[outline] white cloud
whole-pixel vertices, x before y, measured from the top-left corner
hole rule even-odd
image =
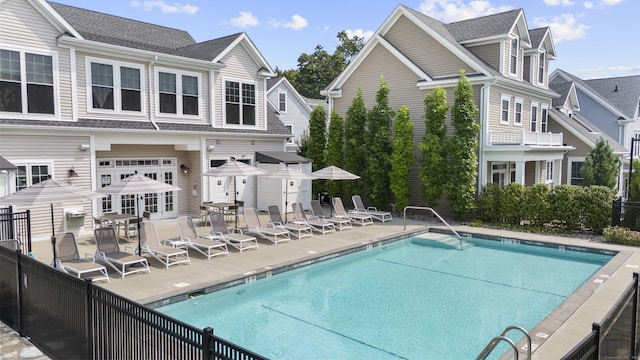
[[[238,17],[229,20],[232,25],[239,27],[257,26],[259,23],[258,18],[254,16],[251,12],[241,11],[243,12],[240,12]]]
[[[550,27],[553,39],[556,44],[566,41],[585,38],[587,29],[589,29],[589,26],[577,23],[575,16],[571,14],[563,14],[548,20],[547,18],[537,17],[533,19],[533,24],[539,27],[546,26]]]
[[[282,27],[287,28],[289,28],[297,31],[307,27],[308,23],[306,19],[301,16],[297,14],[292,15],[292,20],[293,21],[282,24]]]
[[[359,36],[357,37],[363,38],[365,43],[371,38],[374,33],[374,31],[365,31],[361,29],[351,30],[352,29],[349,29],[345,30],[346,35],[347,33],[348,38],[352,38],[355,36]]]
[[[636,75],[640,70],[640,65],[628,66],[619,65],[619,66],[602,67],[588,68],[579,69],[572,72],[584,79],[597,78],[603,78],[619,76],[632,75]]]
[[[474,0],[467,3],[460,0],[423,0],[417,8],[423,13],[446,23],[467,19],[493,14],[513,9],[513,7],[508,5],[493,5],[490,1],[484,0]]]
[[[559,6],[559,5],[564,7],[573,5],[575,4],[573,1],[569,0],[544,0],[544,3],[548,6]]]
[[[619,4],[623,2],[625,0],[601,0],[596,2],[592,1],[587,1],[583,2],[583,6],[587,9],[592,9],[596,8],[600,9],[604,8],[608,6],[614,6]]]
[[[616,5],[624,1],[625,0],[602,0],[602,4],[605,5]]]
[[[589,1],[585,2],[584,1],[583,6],[587,9],[591,9],[595,7],[595,4]]]
[[[196,13],[200,9],[196,6],[188,4],[179,4],[177,3],[169,5],[163,1],[147,1],[141,2],[134,0],[130,3],[132,7],[142,7],[146,11],[151,11],[155,8],[159,8],[162,13],[169,14],[173,14],[182,13],[191,15]]]

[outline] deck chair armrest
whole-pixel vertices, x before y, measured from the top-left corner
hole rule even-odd
[[[125,252],[128,252],[132,254],[135,254],[135,251],[138,249],[135,249],[129,246],[127,246],[124,248]]]
[[[370,206],[366,208],[368,209],[366,210],[373,211],[378,211],[376,207],[372,206]]]
[[[85,254],[85,258],[92,258],[90,259],[94,262],[96,261],[95,256],[95,254],[87,253]]]
[[[326,216],[320,215],[316,216],[312,216],[312,219],[319,220],[323,220],[327,219],[324,217]]]
[[[243,234],[244,233],[242,229],[238,228],[232,228],[234,229],[230,229],[230,232],[241,234]]]
[[[276,223],[270,222],[267,224],[267,227],[277,228]]]

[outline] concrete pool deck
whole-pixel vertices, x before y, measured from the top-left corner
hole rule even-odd
[[[151,274],[141,273],[130,275],[123,279],[110,268],[111,283],[97,282],[103,287],[128,298],[144,304],[152,304],[168,298],[186,296],[190,293],[234,280],[243,280],[252,275],[293,264],[393,237],[403,233],[404,224],[401,217],[396,217],[393,221],[362,227],[356,225],[351,229],[323,235],[314,232],[314,236],[275,245],[267,240],[259,239],[261,249],[245,251],[241,254],[231,247],[229,256],[214,257],[209,261],[199,253],[190,250],[191,264],[176,265],[166,270],[159,261],[150,257]],[[620,254],[599,271],[561,305],[530,332],[533,345],[533,359],[549,359],[560,358],[576,345],[591,331],[592,323],[601,321],[632,280],[632,273],[638,271],[640,264],[640,248],[610,244],[579,238],[528,233],[482,228],[461,225],[453,227],[460,233],[469,233],[564,244],[570,246],[588,247],[616,251]],[[161,239],[178,238],[176,219],[155,221]],[[50,241],[38,241],[33,243],[33,251],[39,261],[50,263],[52,258]],[[442,223],[435,221],[420,221],[407,219],[406,233],[425,231],[432,227],[444,228]],[[95,252],[95,244],[90,236],[79,236],[77,240],[81,256]],[[137,247],[137,242],[126,243],[123,239],[121,246]],[[209,227],[198,227],[198,233],[208,233]],[[262,220],[267,221],[267,215],[261,214]],[[517,346],[523,354],[522,342]]]

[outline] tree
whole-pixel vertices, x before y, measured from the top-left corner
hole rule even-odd
[[[633,162],[633,171],[631,175],[630,174],[631,178],[628,191],[629,195],[628,201],[635,202],[640,202],[640,160],[636,159]]]
[[[312,169],[314,171],[325,167],[326,132],[326,111],[323,106],[319,105],[312,110],[309,122],[309,136],[306,142],[307,152],[306,150],[307,157],[313,160]],[[321,181],[313,181],[313,193],[315,194],[325,190]]]
[[[344,121],[334,109],[331,113],[328,134],[326,161],[326,165],[332,165],[343,168],[344,144]],[[326,183],[328,191],[331,196],[342,196],[342,182],[336,181],[330,181]]]
[[[391,131],[391,125],[394,114],[388,103],[388,97],[389,89],[381,75],[380,80],[380,87],[376,95],[376,103],[367,116],[367,161],[366,182],[369,192],[368,196],[372,204],[379,209],[387,209],[390,201],[390,182],[389,173],[391,169],[390,157],[391,149],[390,139]]]
[[[461,75],[455,90],[455,100],[451,112],[455,135],[447,140],[447,151],[449,155],[447,172],[448,180],[444,187],[444,191],[447,196],[455,218],[461,219],[473,209],[475,202],[473,197],[476,192],[477,176],[477,157],[479,126],[477,122],[478,114],[478,109],[473,100],[473,88],[462,70]]]
[[[432,93],[426,95],[424,102],[425,133],[420,148],[422,152],[421,165],[419,173],[419,177],[421,186],[421,194],[426,203],[431,207],[436,206],[443,192],[443,184],[446,178],[446,174],[444,146],[446,133],[445,121],[450,108],[446,103],[446,91],[440,87],[436,87]]]
[[[586,157],[583,165],[580,170],[583,178],[583,185],[588,186],[595,185],[606,186],[611,189],[615,189],[617,185],[617,180],[621,163],[619,157],[615,156],[612,149],[604,139],[599,138],[595,146]]]
[[[348,171],[364,178],[365,176],[367,154],[365,145],[366,141],[366,133],[365,133],[367,118],[367,111],[364,103],[362,91],[358,88],[357,93],[346,113],[344,128],[345,143],[345,147],[348,151],[344,152],[344,168]],[[363,180],[346,181],[345,191],[354,194],[364,194],[363,190],[359,186]]]
[[[395,205],[398,210],[402,210],[408,205],[411,191],[409,184],[409,175],[414,159],[413,150],[414,146],[413,139],[413,124],[410,119],[408,107],[404,106],[399,109],[393,128],[393,136],[391,142],[392,149],[391,158],[391,167],[390,178],[391,186],[395,199]]]
[[[340,31],[337,36],[339,44],[336,49],[334,55],[341,54],[345,60],[347,66],[364,46],[364,38],[355,35],[350,39],[345,31]]]
[[[296,152],[298,156],[299,155],[305,157],[307,157],[307,143],[309,139],[309,134],[307,130],[304,130],[300,137],[300,142]]]

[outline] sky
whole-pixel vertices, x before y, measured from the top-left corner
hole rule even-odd
[[[317,1],[283,0],[238,0],[232,1],[198,0],[110,0],[106,1],[84,0],[54,0],[56,2],[187,31],[197,42],[209,40],[241,32],[246,33],[273,69],[287,70],[297,68],[299,55],[313,53],[318,44],[332,55],[337,45],[337,34],[341,31],[369,39],[397,6],[399,2],[384,0],[329,0]],[[402,4],[446,23],[487,15],[522,7],[529,29],[547,26],[551,28],[557,56],[550,64],[550,70],[560,68],[584,79],[636,75],[640,75],[640,48],[638,44],[636,22],[640,7],[639,0],[475,0],[471,1],[453,0],[403,0]]]

